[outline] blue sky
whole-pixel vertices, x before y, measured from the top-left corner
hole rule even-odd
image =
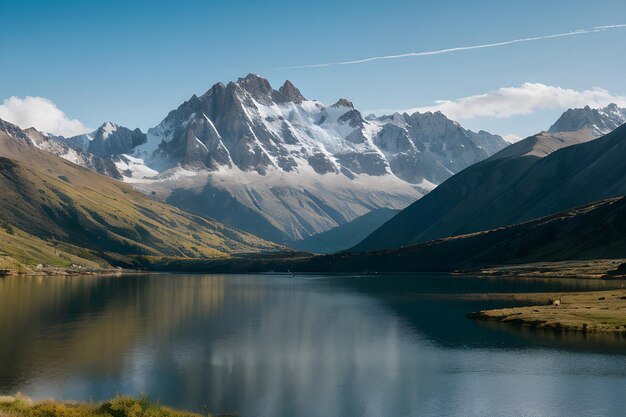
[[[626,66],[626,28],[453,53],[314,68],[280,69],[287,67],[490,43],[626,23],[625,1],[502,1],[321,1],[309,2],[279,1],[60,1],[2,0],[0,14],[5,17],[0,28],[1,65],[0,101],[12,97],[38,96],[53,101],[67,116],[93,128],[107,120],[144,130],[159,123],[169,111],[194,94],[202,93],[219,81],[228,82],[253,71],[264,76],[277,87],[287,78],[296,84],[304,95],[330,104],[342,96],[350,99],[363,111],[395,110],[429,107],[437,100],[454,100],[529,83],[574,90],[560,103],[564,106],[591,97],[593,101],[626,97],[626,83],[623,70]],[[520,107],[529,106],[527,115],[476,116],[463,114],[465,107],[453,113],[464,126],[506,134],[527,135],[548,127],[563,110],[558,104],[546,108],[520,103]],[[588,91],[595,87],[607,90],[600,100]],[[537,93],[551,95],[555,91],[548,88]]]

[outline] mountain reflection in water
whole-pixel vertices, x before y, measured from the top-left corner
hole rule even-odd
[[[463,317],[466,312],[510,303],[445,299],[444,294],[520,291],[565,291],[609,288],[620,284],[575,280],[525,281],[461,278],[443,275],[348,277],[242,275],[238,276],[158,274],[105,278],[90,277],[48,278],[6,277],[0,281],[0,393],[21,391],[33,396],[69,399],[103,399],[119,393],[146,393],[161,403],[200,411],[223,412],[237,411],[244,416],[309,416],[552,415],[615,415],[623,410],[626,391],[626,359],[623,339],[558,335],[479,323]]]

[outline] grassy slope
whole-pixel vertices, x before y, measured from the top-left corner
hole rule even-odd
[[[69,268],[74,264],[84,266],[88,268],[101,268],[107,265],[89,252],[78,248],[65,248],[65,245],[54,245],[22,231],[11,227],[5,226],[0,226],[0,270],[10,270],[20,272],[24,272],[28,270],[27,266],[42,264],[50,265],[63,268]],[[3,227],[8,227],[8,231]]]
[[[80,246],[100,255],[108,254],[114,257],[139,255],[190,258],[207,258],[226,257],[233,253],[275,250],[277,246],[254,236],[225,226],[213,220],[189,214],[138,192],[127,185],[82,168],[33,147],[16,132],[8,133],[0,128],[0,218],[3,226],[11,228],[17,235],[1,234],[4,257],[12,257],[19,262],[35,260],[38,248],[49,261],[56,260],[54,256],[50,257],[50,245],[60,242],[68,252],[87,254]],[[15,236],[22,238],[23,246],[12,245],[16,240]],[[51,263],[63,264],[73,259]]]

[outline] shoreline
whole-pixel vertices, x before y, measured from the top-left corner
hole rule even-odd
[[[110,276],[118,276],[126,274],[139,272],[140,271],[116,268],[108,269],[84,269],[62,268],[53,267],[51,268],[45,268],[30,270],[23,270],[19,271],[9,270],[0,270],[0,278],[4,277],[25,276],[33,277],[74,276],[101,276],[105,277]]]
[[[567,332],[616,334],[626,336],[626,289],[566,293],[495,294],[462,295],[459,299],[498,300],[507,300],[521,302],[527,302],[532,305],[527,306],[482,310],[466,314],[466,317],[481,321],[499,322],[504,324],[538,329],[547,329],[562,332]]]
[[[626,270],[621,266],[626,264],[626,259],[596,259],[594,260],[586,260],[516,264],[496,266],[482,268],[472,271],[457,272],[458,275],[493,277],[528,278],[554,278],[593,279],[626,279]]]

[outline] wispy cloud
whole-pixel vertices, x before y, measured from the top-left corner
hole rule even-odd
[[[361,64],[375,61],[428,56],[445,54],[463,51],[497,47],[514,44],[521,43],[538,41],[556,38],[589,34],[607,31],[622,28],[626,28],[626,24],[617,24],[615,25],[598,26],[590,29],[581,29],[562,33],[545,35],[516,39],[478,45],[462,46],[430,51],[412,52],[400,54],[377,56],[354,60],[330,62],[314,64],[279,67],[276,69],[293,69],[316,68],[343,65],[350,65]]]
[[[603,107],[611,103],[615,103],[621,106],[626,106],[626,97],[613,94],[602,88],[594,88],[580,91],[536,83],[527,82],[518,87],[505,87],[482,94],[465,97],[453,100],[437,100],[434,105],[403,110],[409,113],[434,111],[440,111],[448,117],[455,120],[471,119],[480,117],[501,118],[507,118],[519,115],[528,115],[538,110],[547,109],[563,109],[586,106],[595,107]],[[373,113],[382,114],[394,112],[390,110],[378,110]]]
[[[78,120],[68,118],[66,114],[58,108],[56,104],[50,100],[42,97],[34,97],[28,96],[21,98],[14,96],[4,100],[0,107],[0,118],[16,125],[23,129],[33,127],[41,131],[57,135],[72,136],[84,133],[91,130]]]

